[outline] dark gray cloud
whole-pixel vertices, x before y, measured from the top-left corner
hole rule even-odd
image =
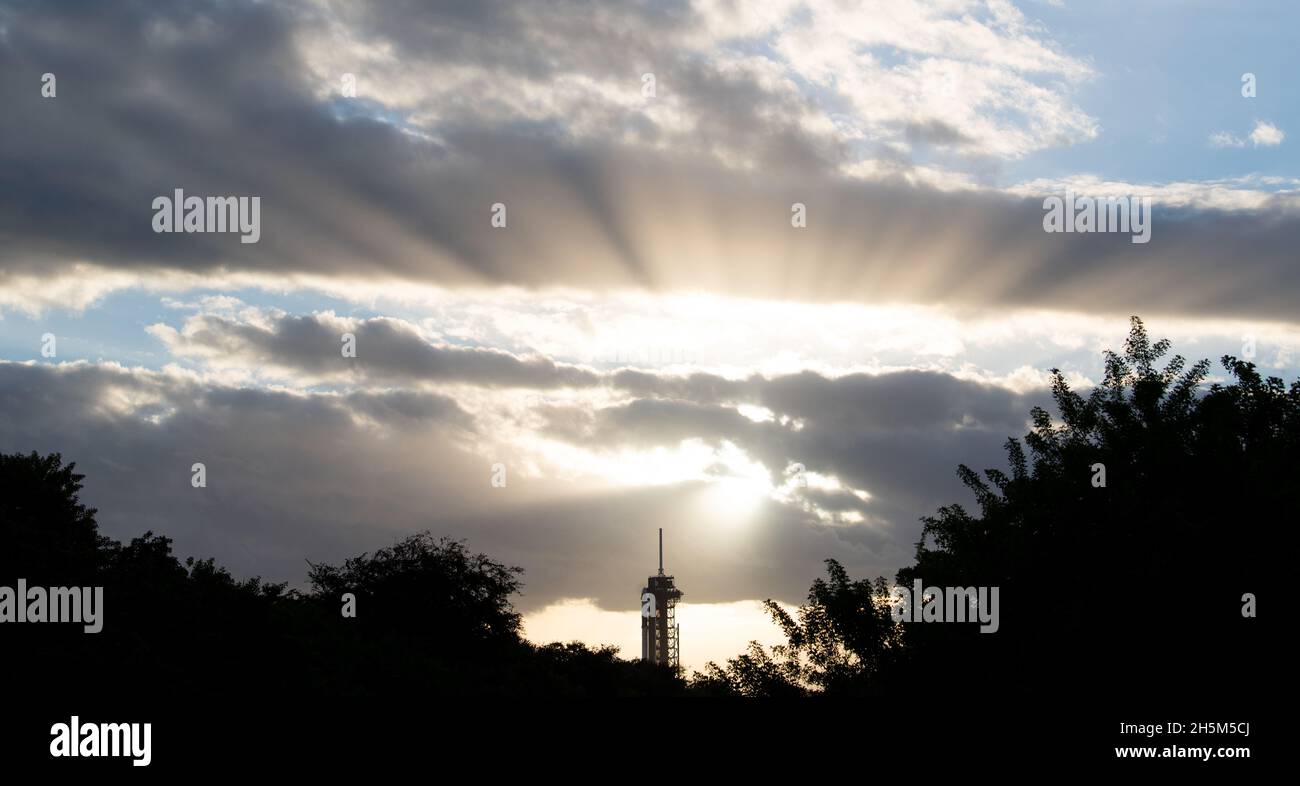
[[[970,144],[973,140],[958,129],[938,119],[932,119],[926,122],[910,123],[904,128],[904,137],[913,143],[942,147],[951,147],[958,148]]]
[[[715,441],[763,429],[785,433],[784,441],[836,440],[839,435],[887,431],[895,433],[992,429],[1019,434],[1031,404],[1003,388],[961,380],[947,374],[921,371],[848,375],[832,378],[810,371],[767,378],[730,379],[706,372],[679,376],[625,368],[608,374],[557,363],[545,356],[518,357],[505,351],[431,344],[408,323],[390,319],[348,320],[326,314],[276,317],[261,325],[208,314],[188,318],[181,332],[155,330],[173,355],[203,358],[219,367],[275,369],[298,381],[328,380],[354,384],[464,383],[484,387],[514,387],[535,389],[608,387],[633,398],[629,403],[601,410],[597,415],[586,409],[540,403],[535,410],[547,419],[549,434],[569,441],[603,445],[670,445],[690,437]],[[756,424],[736,410],[738,403],[765,407],[793,425]],[[356,336],[357,358],[343,358],[339,350],[341,332],[350,331]],[[799,437],[806,423],[818,427]],[[770,467],[778,473],[785,463],[773,463]]]
[[[752,389],[744,380],[733,380],[706,373],[697,373],[685,376],[673,375],[661,375],[650,372],[632,369],[623,369],[612,374],[612,383],[618,388],[636,396],[687,399],[699,403],[717,403],[739,399]]]
[[[86,475],[85,502],[100,508],[99,520],[107,534],[126,539],[150,529],[175,538],[182,554],[213,555],[237,572],[301,581],[303,560],[371,548],[434,510],[452,514],[466,506],[461,490],[483,462],[473,460],[466,448],[476,433],[472,419],[453,401],[437,394],[363,393],[348,395],[306,395],[205,385],[182,377],[102,365],[77,364],[57,367],[0,363],[0,398],[6,415],[0,419],[0,451],[60,452]],[[197,461],[206,465],[208,488],[191,488],[191,466]]]
[[[60,451],[87,475],[85,501],[98,507],[105,533],[123,539],[150,529],[174,537],[181,554],[212,555],[238,574],[301,582],[304,560],[337,560],[424,528],[451,535],[527,569],[529,610],[564,597],[591,597],[607,608],[631,608],[651,559],[654,529],[665,525],[677,546],[673,568],[691,577],[691,599],[704,603],[770,597],[795,602],[827,556],[839,558],[857,574],[889,574],[908,561],[920,527],[917,518],[941,504],[968,500],[953,473],[959,460],[979,467],[1003,465],[999,444],[1010,434],[1022,434],[1028,399],[998,389],[922,374],[832,380],[810,375],[751,381],[749,394],[801,416],[801,426],[751,422],[726,406],[652,397],[585,413],[557,407],[552,414],[573,416],[568,432],[551,433],[596,452],[674,444],[684,438],[731,442],[768,466],[776,482],[791,461],[873,494],[866,502],[842,491],[811,489],[803,499],[829,510],[860,512],[868,519],[863,525],[825,524],[799,505],[764,501],[744,525],[744,537],[715,521],[707,482],[615,490],[570,486],[521,474],[517,455],[485,456],[478,446],[496,436],[448,397],[416,392],[313,394],[222,387],[183,375],[84,363],[59,366],[0,363],[0,451]],[[926,430],[900,415],[910,386],[918,413],[936,425]],[[507,489],[492,489],[490,464],[499,459],[511,472]],[[208,488],[191,489],[190,470],[196,460],[207,466]]]
[[[933,372],[905,371],[878,375],[853,374],[832,379],[812,372],[765,378],[755,375],[720,397],[715,392],[727,381],[701,374],[688,378],[663,378],[661,392],[669,391],[672,397],[639,399],[584,415],[562,411],[552,415],[550,434],[570,441],[611,446],[670,447],[683,439],[698,438],[713,443],[730,441],[764,464],[775,480],[794,462],[811,471],[836,476],[849,487],[867,490],[875,498],[867,505],[852,503],[852,507],[915,535],[910,526],[916,517],[966,495],[953,474],[958,461],[980,469],[1004,465],[1002,446],[1007,437],[1021,437],[1027,430],[1028,413],[1034,404],[1053,410],[1046,391],[1021,395],[1006,389]],[[770,408],[776,419],[755,423],[728,404],[750,403]],[[654,395],[641,378],[637,387],[647,395]],[[689,389],[703,395],[692,401]]]
[[[555,388],[592,386],[599,383],[598,375],[587,369],[557,363],[543,356],[519,357],[501,350],[429,343],[409,322],[383,318],[360,320],[343,319],[326,314],[306,316],[281,315],[264,324],[253,324],[210,314],[189,317],[182,331],[154,327],[154,331],[174,356],[199,357],[243,368],[278,369],[295,378],[381,384],[396,384],[420,382],[467,383],[487,387]],[[355,357],[343,357],[343,334],[352,334]]]
[[[829,377],[813,372],[731,379],[708,373],[676,375],[629,369],[606,373],[556,364],[542,356],[523,361],[505,352],[431,346],[403,322],[379,319],[357,322],[359,354],[355,377],[336,349],[342,322],[327,315],[281,318],[264,328],[211,316],[194,317],[188,324],[183,342],[170,342],[172,351],[220,353],[219,361],[241,367],[280,367],[290,376],[309,375],[362,383],[464,382],[476,385],[542,388],[607,386],[626,400],[593,410],[591,403],[535,402],[530,411],[544,419],[543,433],[552,438],[598,450],[673,448],[683,440],[698,439],[714,446],[731,441],[764,465],[775,480],[794,462],[876,495],[869,506],[850,496],[836,502],[892,525],[906,525],[963,492],[952,477],[953,450],[981,468],[1001,465],[1001,446],[1006,437],[1023,435],[1031,406],[1051,404],[1043,393],[1024,394],[942,373],[917,370]],[[773,413],[770,421],[756,422],[738,411],[739,404],[764,407]]]
[[[162,271],[308,273],[355,280],[396,279],[455,286],[482,284],[708,290],[739,295],[817,300],[912,301],[1054,307],[1106,313],[1232,314],[1291,319],[1300,279],[1293,257],[1300,219],[1282,203],[1247,213],[1157,209],[1151,243],[1132,245],[1126,235],[1045,234],[1038,201],[847,180],[833,174],[844,152],[799,125],[801,99],[750,74],[713,69],[704,58],[671,59],[657,66],[661,87],[691,122],[698,145],[658,145],[637,136],[647,116],[622,107],[580,135],[562,124],[506,121],[490,112],[492,90],[515,79],[544,80],[548,67],[630,73],[635,90],[638,61],[682,31],[683,6],[567,4],[554,13],[495,6],[400,13],[383,5],[341,5],[335,13],[408,51],[478,69],[487,79],[450,106],[474,106],[411,129],[380,104],[323,98],[298,44],[334,19],[316,5],[194,2],[168,5],[7,4],[1,12],[7,40],[0,52],[0,178],[0,288],[24,273],[55,277],[78,261],[150,275]],[[262,196],[262,241],[243,245],[235,235],[153,234],[151,200],[178,187],[193,195]],[[931,142],[957,139],[962,130],[930,125],[915,130]],[[791,203],[808,205],[808,228],[790,227]],[[508,228],[489,226],[491,204],[508,205]],[[58,98],[41,98],[40,76],[57,74]]]
[[[499,71],[539,79],[572,70],[601,74],[626,68],[629,62],[655,62],[664,42],[690,32],[692,14],[688,0],[610,3],[599,0],[560,0],[543,6],[495,0],[465,3],[454,0],[400,0],[386,3],[332,2],[327,4],[343,24],[349,26],[359,38],[389,41],[403,58],[448,64],[471,62],[491,62]]]

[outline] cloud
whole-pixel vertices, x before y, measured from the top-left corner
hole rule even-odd
[[[455,383],[491,388],[573,389],[564,396],[529,399],[517,406],[518,416],[484,422],[484,431],[515,430],[495,435],[503,443],[543,439],[567,444],[590,456],[587,481],[600,481],[604,461],[621,482],[629,479],[620,464],[626,454],[678,449],[683,442],[696,441],[706,448],[703,464],[667,477],[675,480],[702,479],[710,452],[732,444],[761,464],[769,478],[780,478],[792,462],[880,496],[871,507],[840,491],[838,501],[880,523],[901,524],[942,501],[931,493],[933,478],[918,480],[893,471],[914,448],[903,449],[882,463],[857,459],[845,440],[862,439],[861,450],[880,455],[879,438],[892,443],[911,433],[922,443],[957,440],[976,453],[981,439],[994,449],[1007,436],[1024,432],[1032,395],[1043,393],[1041,376],[1024,386],[1030,396],[969,377],[909,370],[875,374],[853,373],[831,377],[811,371],[736,379],[705,372],[686,374],[630,369],[602,372],[560,365],[540,356],[523,361],[506,352],[430,345],[411,324],[392,319],[342,320],[328,313],[306,317],[279,316],[263,327],[210,315],[190,317],[181,332],[161,325],[151,328],[175,354],[201,359],[206,370],[253,369],[302,385],[330,380],[350,386]],[[337,335],[349,329],[357,332],[358,360],[369,357],[367,364],[353,366],[337,354]],[[539,478],[564,471],[565,458],[544,449],[534,460]],[[834,494],[809,508],[833,509]],[[768,415],[756,423],[746,409],[762,410]],[[540,416],[538,426],[521,426]],[[634,485],[652,480],[633,477]]]
[[[201,360],[212,369],[247,371],[252,377],[285,379],[308,385],[332,381],[356,384],[463,383],[491,387],[553,388],[566,386],[583,387],[599,383],[595,372],[536,356],[521,358],[502,350],[434,343],[410,322],[388,318],[358,319],[339,317],[330,312],[304,316],[279,314],[268,317],[254,311],[241,317],[200,314],[187,318],[180,330],[161,323],[146,328],[175,357]],[[344,357],[343,335],[351,335],[355,356]]]
[[[1257,120],[1256,124],[1249,137],[1252,143],[1257,147],[1263,146],[1268,147],[1280,145],[1285,136],[1284,132],[1273,124],[1266,121]]]
[[[1256,120],[1255,127],[1245,140],[1227,131],[1214,132],[1209,138],[1209,142],[1212,146],[1220,148],[1244,148],[1248,141],[1255,147],[1273,147],[1281,144],[1285,137],[1285,133],[1281,129],[1268,121]]]
[[[993,462],[1006,437],[1023,435],[1032,403],[1048,404],[1041,388],[1024,396],[1003,388],[931,372],[906,371],[876,375],[854,374],[831,379],[812,372],[730,382],[706,375],[650,381],[642,374],[631,387],[644,397],[597,411],[581,432],[557,430],[556,435],[604,446],[631,445],[644,449],[675,444],[688,436],[733,443],[761,462],[778,478],[793,461],[803,464],[808,470],[839,478],[847,487],[866,490],[880,498],[866,511],[881,521],[902,524],[942,503],[937,489],[960,493],[946,482],[953,468],[945,468],[942,453],[947,450]],[[742,402],[766,408],[776,417],[772,422],[755,423],[737,411]],[[620,374],[619,382],[625,386],[633,374]]]
[[[1191,181],[1144,183],[1105,179],[1086,174],[1054,179],[1041,178],[1018,184],[1006,190],[1018,195],[1061,194],[1068,189],[1080,195],[1112,196],[1127,195],[1150,197],[1157,207],[1177,209],[1182,219],[1221,217],[1223,212],[1243,214],[1240,219],[1248,219],[1248,214],[1264,217],[1286,218],[1300,214],[1300,179],[1281,176],[1268,176],[1255,173],[1236,177]]]
[[[234,387],[179,369],[152,371],[89,363],[47,365],[0,362],[0,396],[8,415],[0,424],[0,451],[60,451],[87,475],[85,500],[98,508],[105,533],[122,539],[149,529],[174,537],[181,554],[212,555],[238,573],[300,582],[303,560],[339,559],[424,528],[468,539],[471,545],[527,568],[526,608],[538,608],[565,597],[593,597],[606,608],[633,608],[655,528],[670,521],[682,576],[693,576],[688,591],[698,603],[770,597],[796,602],[826,556],[837,556],[859,573],[890,574],[905,561],[919,532],[917,517],[965,496],[954,475],[956,461],[999,467],[1001,440],[1022,430],[1029,398],[991,386],[925,373],[830,379],[813,374],[751,379],[730,388],[716,379],[664,379],[654,395],[626,395],[620,402],[533,402],[538,422],[497,415],[504,400],[412,390],[309,392]],[[726,493],[735,471],[750,460],[779,487],[791,462],[803,463],[816,482],[761,499],[741,518]],[[702,446],[700,472],[648,484],[627,456],[685,442]],[[741,401],[769,407],[776,419],[759,424],[739,413]],[[490,466],[499,460],[509,468],[506,489],[490,487]],[[206,463],[208,488],[190,487],[190,466]],[[607,471],[623,467],[622,483],[611,483]]]
[[[1241,148],[1245,147],[1245,141],[1226,131],[1212,133],[1208,140],[1212,146],[1222,148]]]
[[[325,97],[343,72],[356,71],[368,97],[399,112],[407,121],[436,136],[445,128],[514,121],[559,126],[576,139],[622,139],[640,145],[708,153],[736,164],[769,165],[787,159],[831,166],[848,153],[843,142],[888,144],[904,140],[917,126],[947,125],[972,153],[1016,157],[1067,138],[1076,141],[1095,135],[1095,122],[1070,104],[1061,82],[1076,83],[1092,75],[1089,65],[1069,55],[1007,3],[965,3],[950,7],[918,2],[775,2],[746,7],[711,1],[654,4],[566,2],[548,4],[545,10],[501,2],[484,2],[474,10],[329,2],[319,24],[306,26],[297,39]],[[640,95],[642,73],[653,73],[657,89],[652,102]],[[958,125],[979,127],[977,135],[955,130]],[[463,100],[468,91],[482,100]]]
[[[31,365],[0,362],[0,396],[8,413],[0,427],[0,451],[60,452],[87,476],[85,501],[100,508],[99,519],[107,534],[128,539],[148,529],[175,538],[182,554],[212,555],[243,575],[259,574],[301,581],[303,557],[334,556],[384,543],[402,526],[410,527],[427,510],[438,509],[449,515],[465,508],[455,490],[468,482],[476,424],[454,401],[434,393],[305,394],[220,386],[178,371],[152,372],[106,364]],[[192,463],[206,464],[208,488],[195,490],[189,483]]]
[[[201,2],[179,6],[29,5],[4,11],[10,40],[0,54],[0,89],[10,108],[0,119],[0,166],[25,188],[0,192],[0,305],[32,311],[59,302],[82,306],[121,288],[171,282],[254,280],[285,290],[311,280],[344,286],[563,287],[590,290],[701,291],[813,301],[920,302],[1154,313],[1291,314],[1300,279],[1291,261],[1300,225],[1282,197],[1227,216],[1195,204],[1177,213],[1157,212],[1153,243],[1138,246],[1111,235],[1043,234],[1040,201],[976,189],[973,175],[911,157],[916,146],[960,148],[964,156],[1014,158],[1043,147],[1093,138],[1094,124],[1070,104],[1065,89],[1092,73],[1006,4],[963,6],[960,12],[908,2],[846,11],[837,4],[815,3],[734,20],[727,4],[594,5],[574,2],[544,11],[504,3],[431,12],[352,3],[274,5]],[[261,196],[263,233],[255,245],[228,234],[154,234],[151,199],[179,187],[194,195]],[[338,96],[339,75],[356,72],[364,89],[355,100]],[[59,97],[41,98],[38,78],[57,63]],[[808,228],[789,225],[793,202],[807,205]],[[491,227],[491,205],[507,205],[507,227]],[[657,74],[656,98],[642,97],[640,76]]]

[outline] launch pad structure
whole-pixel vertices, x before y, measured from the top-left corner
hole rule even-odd
[[[674,576],[665,575],[663,567],[663,529],[659,528],[659,566],[657,575],[649,576],[646,587],[642,589],[642,651],[641,660],[680,669],[680,630],[675,618],[675,605],[684,594],[675,586]]]

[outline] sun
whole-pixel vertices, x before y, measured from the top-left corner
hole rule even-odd
[[[744,521],[749,519],[765,500],[772,496],[774,489],[769,471],[764,465],[749,458],[742,449],[730,443],[723,443],[715,454],[715,460],[708,470],[708,485],[703,495],[707,507],[711,516],[718,520]]]
[[[716,508],[718,512],[734,514],[748,514],[756,510],[769,495],[771,490],[771,484],[760,479],[741,476],[731,476],[714,481],[706,493],[710,507]]]

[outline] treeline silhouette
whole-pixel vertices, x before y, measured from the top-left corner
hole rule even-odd
[[[619,658],[614,648],[527,642],[510,598],[520,589],[520,570],[467,550],[464,544],[422,533],[337,565],[309,565],[309,590],[235,578],[212,560],[177,559],[168,538],[149,532],[124,544],[100,535],[93,510],[79,503],[80,475],[58,455],[0,455],[0,586],[104,586],[106,627],[93,636],[74,625],[0,624],[6,674],[22,674],[19,689],[195,697],[318,695],[349,697],[458,696],[711,696],[895,695],[1249,689],[1271,678],[1257,621],[1242,616],[1242,594],[1264,592],[1265,556],[1297,507],[1296,469],[1300,467],[1300,380],[1289,387],[1230,356],[1221,360],[1233,383],[1201,387],[1211,368],[1205,361],[1187,367],[1181,356],[1158,368],[1169,342],[1152,343],[1136,317],[1123,354],[1106,353],[1105,380],[1085,398],[1073,392],[1055,369],[1052,391],[1059,417],[1035,408],[1025,441],[1007,440],[1008,470],[958,471],[980,505],[978,515],[952,504],[926,520],[915,563],[896,574],[902,585],[1000,587],[1000,631],[981,635],[974,624],[896,624],[890,616],[888,581],[853,580],[834,559],[794,616],[767,602],[788,643],[768,650],[753,643],[748,652],[687,679],[664,668]],[[356,618],[341,616],[345,592],[356,596]],[[1106,486],[1094,486],[1095,464],[1105,465]]]
[[[43,455],[0,455],[0,585],[14,587],[20,577],[30,586],[104,586],[104,629],[98,634],[85,634],[81,625],[0,624],[0,642],[10,674],[22,674],[20,683],[5,685],[7,697],[26,691],[48,698],[53,696],[226,698],[294,695],[391,699],[414,695],[477,696],[577,696],[668,695],[684,691],[684,683],[669,669],[618,658],[613,647],[591,648],[578,643],[535,645],[520,637],[521,621],[509,599],[520,588],[519,571],[467,550],[462,543],[419,532],[388,548],[346,560],[343,565],[310,565],[310,590],[300,592],[255,578],[240,582],[211,560],[177,559],[170,539],[150,532],[123,544],[99,534],[93,511],[78,501],[82,477],[58,455]],[[355,595],[356,617],[343,618],[343,593]]]
[[[907,694],[981,697],[1192,696],[1259,695],[1280,678],[1274,651],[1266,644],[1259,619],[1242,616],[1247,592],[1262,600],[1278,582],[1276,553],[1295,515],[1300,495],[1300,383],[1261,377],[1253,364],[1225,355],[1220,362],[1233,381],[1201,387],[1211,370],[1208,360],[1188,366],[1181,355],[1158,367],[1170,348],[1167,339],[1152,343],[1141,320],[1134,316],[1123,353],[1105,352],[1105,378],[1086,398],[1072,391],[1060,371],[1053,368],[1052,394],[1059,417],[1034,407],[1025,441],[1007,440],[1008,470],[958,468],[959,477],[976,497],[978,515],[954,503],[927,518],[914,563],[895,576],[899,585],[1000,587],[1000,630],[982,635],[975,624],[894,623],[888,581],[853,581],[833,559],[794,618],[768,600],[769,610],[789,641],[768,651],[759,646],[721,666],[711,663],[692,685],[712,693],[750,696]],[[1105,487],[1094,485],[1097,463],[1105,466]]]

